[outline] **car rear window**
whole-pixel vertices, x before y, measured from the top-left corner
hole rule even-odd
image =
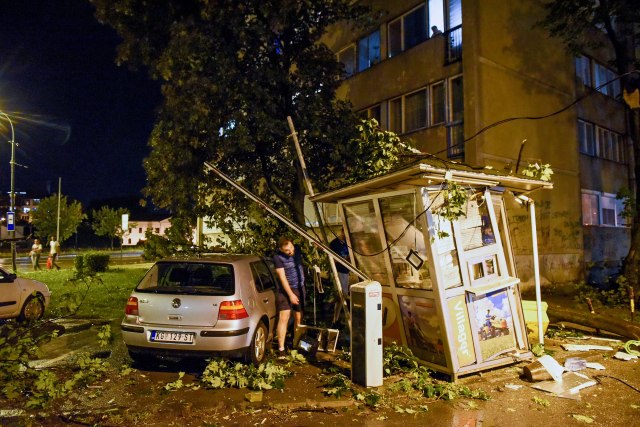
[[[151,268],[139,283],[136,290],[141,292],[170,293],[199,294],[229,296],[235,293],[233,269],[232,265],[219,263],[200,263],[158,262]]]

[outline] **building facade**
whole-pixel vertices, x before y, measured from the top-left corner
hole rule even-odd
[[[593,265],[613,271],[628,250],[629,229],[621,214],[623,202],[614,196],[623,188],[632,188],[632,160],[624,106],[616,74],[608,67],[614,53],[605,49],[585,53],[577,58],[567,53],[560,40],[551,38],[538,24],[545,16],[540,2],[535,0],[439,0],[386,2],[376,0],[366,2],[383,13],[369,29],[340,25],[330,31],[324,40],[344,65],[347,76],[339,92],[341,98],[350,100],[354,109],[364,117],[377,119],[383,129],[394,131],[421,151],[474,166],[487,167],[518,174],[530,164],[550,164],[553,170],[554,191],[531,194],[537,209],[541,272],[546,280],[554,282],[580,281]],[[511,237],[520,276],[526,282],[531,276],[531,242],[527,215],[510,208]]]
[[[148,216],[144,217],[133,217],[129,219],[129,229],[123,234],[122,241],[122,246],[135,246],[146,241],[146,233],[148,229],[154,234],[161,236],[164,236],[167,228],[171,227],[170,217]]]

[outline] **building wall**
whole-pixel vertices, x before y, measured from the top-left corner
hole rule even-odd
[[[611,229],[582,225],[582,189],[615,193],[629,180],[628,165],[583,155],[579,148],[578,119],[585,120],[623,134],[627,128],[622,103],[585,87],[577,80],[574,58],[566,52],[561,42],[550,38],[545,30],[535,25],[544,17],[540,2],[533,0],[462,0],[462,61],[447,64],[444,60],[446,36],[435,36],[391,58],[387,58],[387,22],[424,2],[410,1],[392,2],[372,1],[373,6],[390,8],[372,28],[354,30],[345,26],[339,27],[326,38],[327,43],[336,53],[378,27],[381,33],[381,61],[345,80],[338,95],[351,101],[356,112],[381,102],[381,122],[383,129],[389,126],[389,100],[444,79],[462,75],[464,91],[464,138],[469,139],[464,146],[464,163],[515,172],[521,143],[525,140],[518,173],[530,163],[549,163],[553,169],[554,190],[530,194],[536,206],[541,272],[546,280],[556,283],[583,279],[587,261],[617,257],[624,251],[624,245],[617,245],[615,251],[601,245],[601,239],[615,235],[623,238],[629,233],[626,228]],[[531,275],[531,229],[527,211],[514,204],[508,211],[519,274],[525,282]],[[447,126],[437,125],[401,135],[403,140],[411,140],[421,150],[446,156]],[[540,120],[522,119],[507,121],[469,138],[484,128],[509,118],[548,116]],[[584,94],[590,94],[584,100],[561,113],[553,115]],[[607,50],[588,53],[605,62]]]

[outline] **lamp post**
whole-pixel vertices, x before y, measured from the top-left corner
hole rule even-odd
[[[15,136],[13,124],[9,116],[4,112],[0,111],[0,115],[4,116],[9,123],[11,131],[11,139],[9,142],[11,145],[11,156],[10,165],[11,169],[10,196],[10,212],[14,212],[15,208],[15,193],[14,189],[15,165]],[[12,265],[14,273],[17,269],[16,261],[15,232],[15,228],[11,232],[11,239]]]

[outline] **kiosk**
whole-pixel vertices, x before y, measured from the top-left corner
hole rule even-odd
[[[455,380],[458,376],[507,364],[531,356],[514,261],[511,248],[503,196],[507,190],[528,200],[525,195],[539,189],[552,188],[552,183],[503,174],[487,169],[478,170],[458,164],[435,159],[421,161],[372,179],[311,197],[312,202],[337,203],[350,250],[352,263],[372,280],[382,284],[383,343],[398,342],[408,347],[430,368],[449,375]],[[464,188],[468,197],[463,208],[465,213],[453,222],[437,214],[445,201],[447,187],[452,181]]]

